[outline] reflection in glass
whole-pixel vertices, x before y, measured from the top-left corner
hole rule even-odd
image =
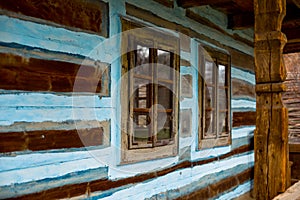
[[[170,61],[171,53],[166,51],[160,50],[158,50],[158,54],[157,67],[158,78],[161,79],[168,79],[168,80],[172,79],[172,70]]]
[[[171,113],[160,112],[162,113],[158,113],[158,121],[157,119],[158,126],[157,139],[160,140],[167,139],[171,139],[172,137],[172,120]]]
[[[172,109],[172,102],[173,98],[172,85],[170,84],[165,84],[163,85],[159,84],[158,87],[158,104],[162,105],[164,108],[165,109]]]
[[[150,92],[151,84],[149,84],[149,80],[136,78],[134,80],[134,108],[149,108],[150,104],[151,103],[149,99],[149,95],[148,95]]]
[[[134,137],[133,135],[134,141],[149,141],[150,139],[149,132],[150,134],[150,118],[148,113],[134,113]]]
[[[213,76],[214,68],[214,63],[209,61],[206,61],[205,64],[205,79],[206,83],[210,85],[214,84],[214,74]]]
[[[205,119],[204,130],[205,128],[204,135],[206,136],[215,135],[214,119],[215,114],[214,103],[214,89],[211,87],[207,87],[206,85],[205,90],[205,100],[204,98],[205,104]]]
[[[218,69],[219,73],[219,86],[227,86],[226,81],[226,67],[223,65],[219,65],[219,71]]]
[[[228,125],[228,112],[219,112],[219,136],[227,136],[229,132]]]
[[[227,87],[226,89],[223,88],[219,88],[218,91],[218,98],[219,106],[219,110],[223,111],[228,109],[228,91]]]
[[[134,70],[135,73],[138,74],[150,75],[151,69],[150,71],[149,62],[149,49],[148,47],[144,47],[140,45],[137,45],[136,53],[136,57],[135,64],[136,68]]]

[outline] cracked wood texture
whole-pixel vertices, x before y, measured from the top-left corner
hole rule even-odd
[[[286,0],[254,0],[255,24],[255,59],[256,81],[257,84],[256,89],[257,94],[256,99],[257,103],[256,116],[255,147],[255,165],[254,188],[254,193],[255,199],[261,200],[272,199],[280,193],[284,192],[289,185],[290,180],[289,176],[288,137],[288,113],[282,101],[282,93],[284,89],[283,83],[286,78],[286,70],[284,65],[282,56],[283,48],[286,42],[286,37],[281,31],[282,21],[285,15],[286,9]]]

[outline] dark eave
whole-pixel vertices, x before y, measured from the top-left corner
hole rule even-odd
[[[177,0],[177,5],[184,8],[188,8],[208,5],[215,9],[227,14],[228,18],[228,28],[230,29],[239,30],[248,28],[252,28],[254,25],[254,8],[253,4],[254,0]],[[300,52],[300,0],[287,0],[286,15],[283,21],[282,28],[282,32],[286,34],[288,41],[284,49],[284,53],[296,52]]]

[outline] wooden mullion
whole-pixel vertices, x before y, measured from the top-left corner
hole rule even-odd
[[[135,67],[135,53],[134,51],[130,51],[128,54],[129,69],[127,72],[129,77],[128,80],[128,86],[129,90],[128,93],[129,105],[128,132],[128,145],[129,149],[133,148],[134,138],[133,140],[134,134],[133,122],[134,114],[134,99],[133,95],[131,98],[130,94],[133,94],[134,90],[134,80],[133,71],[135,70],[131,70]],[[134,48],[135,42],[135,38],[130,36],[129,37],[129,42],[128,40],[129,45],[133,50]]]
[[[140,113],[149,113],[150,109],[148,108],[133,108],[133,112]]]
[[[172,88],[175,93],[175,95],[172,95],[172,108],[173,110],[171,112],[172,122],[171,129],[172,127],[170,142],[174,141],[175,143],[175,136],[178,131],[176,128],[178,127],[178,110],[179,104],[178,106],[178,101],[176,101],[176,97],[179,97],[179,82],[178,84],[179,77],[175,77],[179,75],[179,68],[180,59],[178,55],[171,51],[170,60],[174,62],[170,62],[171,66],[174,70],[172,72],[172,77],[170,77],[173,81]],[[174,48],[174,52],[175,50],[177,48]]]
[[[202,56],[203,54],[201,46],[199,44],[199,50],[201,59],[199,63],[200,71],[202,76],[199,78],[198,83],[202,84],[201,85],[201,91],[199,91],[199,94],[201,94],[200,101],[199,100],[201,110],[200,111],[200,117],[201,123],[200,121],[201,127],[198,129],[200,129],[200,133],[201,135],[199,139],[199,145],[198,143],[199,148],[201,146],[201,142],[204,138],[205,124],[205,105],[206,107],[205,99],[206,95],[205,90],[205,60],[204,56]]]
[[[136,78],[150,80],[151,82],[152,78],[153,77],[149,76],[140,74],[132,73],[134,74],[133,77]]]
[[[202,148],[201,147],[201,142],[203,137],[204,127],[204,123],[203,110],[205,105],[204,104],[203,98],[204,94],[204,86],[203,88],[204,82],[203,84],[204,77],[203,66],[202,68],[204,61],[203,53],[203,49],[199,44],[198,47],[198,123],[198,149]]]
[[[225,80],[227,85],[226,85],[228,89],[226,90],[227,94],[227,111],[228,109],[227,116],[227,121],[226,123],[228,131],[228,144],[231,144],[231,131],[232,127],[231,110],[231,56],[228,56],[227,63],[225,66],[226,68],[226,80]]]
[[[173,80],[163,79],[158,79],[158,82],[162,82],[172,84],[173,86],[174,82]]]
[[[152,82],[152,89],[151,100],[152,104],[151,117],[153,121],[151,129],[151,138],[153,148],[157,139],[156,133],[157,135],[157,108],[158,98],[157,96],[158,92],[157,77],[157,73],[156,64],[158,59],[157,58],[157,49],[153,48],[150,49],[151,53],[150,60],[149,60],[151,64]],[[154,47],[156,47],[156,43],[155,42]]]
[[[215,90],[215,101],[216,111],[215,115],[216,119],[215,121],[216,133],[216,138],[220,137],[219,136],[219,128],[220,130],[219,123],[219,86],[218,88],[219,84],[219,64],[218,59],[214,59],[215,63],[216,68],[215,66],[214,71],[215,79],[214,77],[216,87]]]

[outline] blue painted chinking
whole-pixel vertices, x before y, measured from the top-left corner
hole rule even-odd
[[[88,129],[97,126],[96,122],[108,122],[109,145],[97,147],[52,149],[33,151],[29,150],[1,153],[0,162],[0,198],[6,198],[26,195],[68,185],[103,180],[116,181],[137,176],[160,172],[175,166],[180,166],[183,161],[195,163],[211,159],[217,159],[205,164],[186,166],[162,175],[157,175],[151,179],[110,188],[103,191],[98,190],[85,194],[81,194],[81,198],[108,199],[144,199],[161,196],[175,198],[192,193],[208,186],[252,168],[254,160],[252,150],[242,152],[220,159],[221,157],[250,144],[255,126],[241,126],[232,128],[232,141],[231,145],[198,150],[198,117],[199,113],[198,74],[198,45],[202,43],[219,50],[224,48],[198,38],[190,38],[190,51],[180,50],[180,58],[189,62],[190,66],[180,65],[180,75],[192,75],[191,89],[193,96],[180,99],[179,106],[180,110],[191,109],[191,134],[185,137],[179,132],[178,154],[175,156],[121,165],[121,144],[122,140],[120,127],[121,121],[121,95],[120,86],[122,63],[121,58],[122,24],[121,17],[125,17],[160,30],[164,29],[150,21],[132,16],[126,12],[126,4],[132,5],[149,12],[167,21],[188,27],[196,32],[212,39],[225,46],[233,48],[248,55],[253,56],[253,48],[241,42],[186,17],[184,9],[180,7],[168,8],[154,1],[120,0],[106,1],[109,6],[109,37],[105,38],[96,34],[70,30],[32,20],[26,20],[2,14],[0,18],[0,51],[22,55],[29,54],[41,58],[53,60],[67,59],[71,57],[91,59],[110,64],[110,97],[100,97],[96,94],[77,94],[73,96],[69,94],[57,92],[1,90],[0,99],[0,134],[28,131],[67,130],[72,129],[70,122],[76,122],[77,126]],[[193,10],[231,34],[235,33],[246,39],[251,40],[251,30],[245,31],[233,31],[227,29],[226,17],[220,12],[208,7]],[[255,111],[255,100],[251,98],[241,98],[235,95],[231,100],[231,106],[232,112]],[[254,74],[240,66],[231,66],[231,79],[236,79],[244,81],[251,86],[255,84]],[[218,199],[231,199],[249,191],[251,187],[251,179],[218,195]],[[178,36],[180,34],[172,30],[164,30]],[[181,130],[181,123],[177,130]],[[14,52],[15,47],[18,51]]]

